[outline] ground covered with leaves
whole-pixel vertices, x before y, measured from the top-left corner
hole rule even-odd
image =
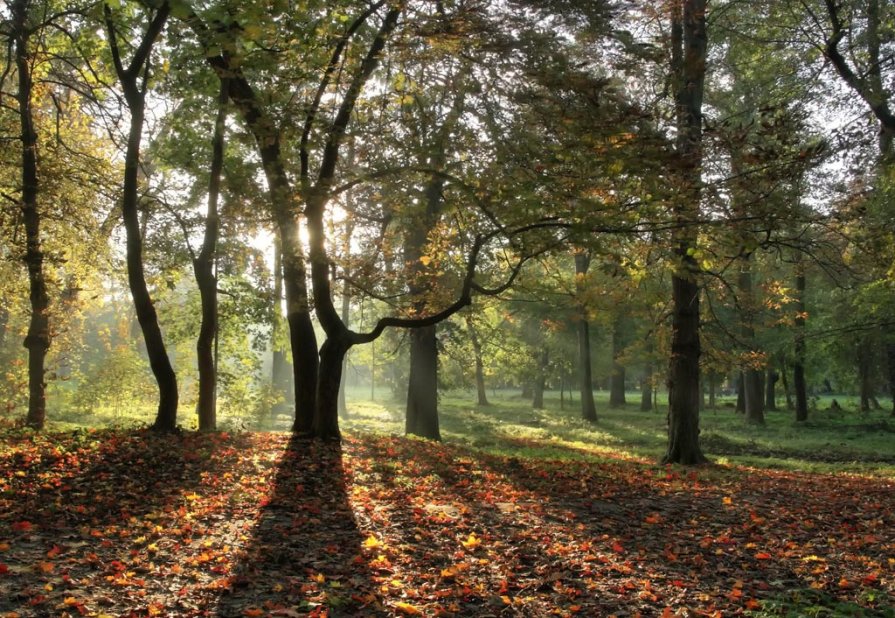
[[[506,616],[564,616],[893,615],[895,592],[895,483],[892,479],[711,467],[688,470],[629,460],[550,460],[489,456],[463,447],[384,437],[350,437],[339,446],[294,441],[280,433],[156,436],[142,431],[86,431],[36,436],[10,430],[0,440],[0,616]]]

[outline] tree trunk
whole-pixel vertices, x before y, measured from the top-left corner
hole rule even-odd
[[[537,373],[534,385],[534,389],[532,405],[533,409],[544,409],[544,393],[546,385],[547,368],[549,361],[549,353],[545,346],[539,352],[537,360]]]
[[[793,369],[793,376],[796,401],[796,421],[806,421],[808,417],[807,396],[807,387],[805,375],[805,366],[806,346],[805,341],[806,305],[805,300],[806,280],[804,268],[800,263],[796,265],[796,291],[797,295],[795,325],[796,332],[794,350],[795,359]]]
[[[892,401],[892,410],[891,415],[895,417],[895,344],[891,343],[887,343],[885,347],[889,388],[890,394]]]
[[[482,346],[475,326],[470,313],[467,313],[465,319],[471,342],[473,348],[475,364],[475,379],[477,394],[477,405],[481,406],[485,406],[489,405],[486,392],[486,387],[484,377],[484,367]]]
[[[710,409],[715,410],[717,409],[717,379],[718,375],[713,371],[709,371],[708,374],[709,389],[708,406]]]
[[[273,393],[277,395],[277,402],[272,406],[271,414],[274,418],[279,414],[288,411],[294,416],[294,380],[290,374],[285,351],[282,346],[284,321],[282,313],[283,286],[282,251],[278,237],[274,244],[273,291],[273,299],[271,329],[271,348],[272,352],[271,375],[271,385]]]
[[[349,413],[347,408],[346,395],[347,366],[348,358],[347,351],[343,359],[339,388],[338,401],[338,414],[344,418],[347,418]],[[349,327],[350,321],[350,302],[351,298],[349,285],[347,277],[343,283],[341,303],[341,318],[346,327]]]
[[[439,441],[441,439],[439,427],[437,400],[437,364],[438,360],[436,330],[435,326],[410,330],[410,374],[408,384],[405,433]]]
[[[777,371],[774,370],[772,365],[769,364],[766,371],[765,380],[765,409],[769,411],[777,411],[778,409],[776,403],[776,383],[779,379],[779,375]]]
[[[865,337],[858,341],[856,354],[859,383],[860,405],[860,411],[865,412],[871,410],[871,402],[873,397],[872,376],[871,369],[872,357],[870,343]]]
[[[15,48],[15,59],[18,76],[18,90],[17,94],[22,145],[22,193],[20,206],[26,234],[26,250],[24,259],[29,279],[31,316],[24,344],[29,354],[28,366],[29,386],[28,410],[26,420],[27,425],[36,429],[43,429],[46,419],[46,401],[45,358],[50,345],[49,318],[48,314],[49,300],[43,266],[44,258],[40,237],[41,215],[38,204],[37,134],[33,123],[31,62],[29,49],[28,0],[17,0],[11,5]]]
[[[763,371],[751,364],[747,364],[743,371],[743,385],[745,418],[747,423],[754,424],[764,424],[764,410],[765,396],[762,386],[762,375]],[[740,259],[740,270],[738,282],[741,298],[741,335],[744,342],[747,346],[753,346],[755,337],[752,324],[753,304],[753,297],[751,264],[748,254]],[[745,362],[749,363],[753,361],[747,358]]]
[[[626,404],[625,379],[626,379],[625,368],[620,362],[620,358],[624,348],[622,335],[620,325],[621,319],[615,321],[616,322],[612,337],[612,347],[613,361],[612,370],[610,378],[610,393],[609,406],[612,408],[623,408]]]
[[[199,379],[199,394],[197,408],[200,431],[214,431],[216,427],[216,410],[217,370],[214,351],[214,344],[218,329],[218,311],[217,282],[215,268],[217,243],[220,224],[218,206],[223,165],[227,96],[226,78],[221,80],[218,110],[212,144],[213,148],[209,182],[207,210],[203,243],[200,252],[193,262],[194,272],[200,294],[202,316],[199,335],[196,344]]]
[[[653,407],[653,399],[654,395],[653,390],[653,367],[651,363],[647,365],[645,373],[641,380],[641,397],[640,410],[646,412],[651,411]]]
[[[160,33],[168,16],[169,6],[165,3],[156,13],[144,37],[144,44],[138,48],[144,55],[135,58],[126,70],[120,63],[119,52],[111,18],[111,10],[106,6],[105,11],[110,43],[116,61],[116,69],[131,116],[124,166],[124,176],[121,207],[126,236],[126,259],[128,282],[152,371],[159,389],[159,403],[153,429],[157,431],[174,431],[176,427],[178,400],[177,379],[166,349],[153,302],[146,283],[143,262],[143,240],[140,226],[139,197],[140,148],[144,122],[146,83],[149,77],[149,52],[155,39]],[[142,74],[142,84],[138,84],[138,79]]]
[[[738,413],[745,413],[745,381],[744,372],[740,371],[737,374],[736,391],[737,397],[735,405],[735,411]]]
[[[586,315],[586,309],[581,306],[577,324],[578,346],[578,367],[579,387],[581,395],[581,408],[582,418],[593,423],[598,420],[593,396],[589,325]],[[582,279],[589,267],[590,259],[589,255],[580,252],[575,254],[576,281]]]
[[[698,218],[701,195],[702,140],[702,103],[707,42],[705,0],[684,0],[672,18],[672,71],[675,82],[679,133],[677,143],[681,178],[685,188],[674,207],[675,218],[679,225],[675,232],[675,254],[678,264],[672,276],[672,334],[668,392],[669,402],[668,425],[668,447],[662,461],[666,463],[698,464],[706,461],[699,444],[699,366],[700,350],[698,265],[693,255],[696,247],[697,233],[692,223]]]
[[[780,377],[783,387],[786,404],[786,408],[789,412],[794,409],[790,384],[788,377],[788,371],[789,369],[787,365],[785,356],[781,355],[780,362]]]
[[[345,337],[333,336],[327,337],[320,350],[320,358],[318,388],[316,398],[316,408],[313,420],[312,435],[318,439],[328,441],[338,441],[341,437],[338,421],[338,394],[345,354],[352,347],[346,333]]]

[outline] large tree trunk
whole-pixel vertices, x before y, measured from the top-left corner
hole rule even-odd
[[[341,436],[338,423],[338,395],[345,355],[351,346],[346,330],[345,336],[341,337],[328,336],[320,349],[320,359],[318,389],[316,400],[317,408],[313,421],[312,432],[314,436],[322,440],[331,440],[338,441]]]
[[[21,209],[26,235],[26,248],[24,260],[28,271],[31,315],[24,346],[29,352],[28,372],[29,380],[29,396],[26,423],[36,429],[43,429],[46,419],[46,401],[45,358],[50,345],[49,318],[48,314],[49,300],[43,267],[44,259],[40,236],[41,218],[38,202],[37,135],[34,127],[32,108],[32,81],[29,45],[28,0],[16,0],[11,6],[13,21],[13,34],[15,45],[15,60],[18,77],[18,98],[22,148],[22,184]]]
[[[621,320],[618,319],[613,330],[612,343],[613,364],[610,379],[610,393],[609,406],[613,408],[623,408],[626,404],[626,400],[625,383],[626,377],[624,365],[619,361],[624,348],[621,330]]]
[[[435,326],[414,329],[410,331],[410,374],[408,384],[405,431],[409,434],[435,440],[441,440],[439,425],[437,398],[437,366],[438,360],[436,330]]]
[[[195,276],[200,293],[202,316],[199,335],[196,344],[199,379],[199,395],[197,408],[200,431],[214,431],[216,427],[216,406],[217,372],[214,344],[218,329],[218,311],[217,282],[215,269],[216,251],[220,225],[218,204],[223,166],[227,95],[226,78],[221,81],[218,110],[212,144],[213,149],[210,173],[208,198],[203,245],[193,263]]]
[[[489,405],[486,392],[486,388],[484,376],[484,371],[483,352],[481,342],[478,336],[478,333],[472,318],[471,313],[467,313],[465,319],[470,338],[471,344],[473,348],[475,365],[475,379],[477,395],[477,405],[481,406],[485,406]]]
[[[699,214],[702,158],[702,106],[707,42],[706,29],[706,0],[683,0],[672,18],[672,72],[675,83],[679,133],[677,143],[681,178],[685,187],[674,208],[678,226],[675,232],[675,256],[678,263],[672,277],[672,333],[669,381],[668,446],[663,463],[698,464],[706,461],[699,444],[699,363],[700,353],[698,265],[693,255],[696,248],[697,234],[693,225]]]
[[[159,400],[157,413],[153,428],[158,431],[175,431],[178,400],[177,379],[165,346],[157,315],[145,278],[143,259],[143,239],[140,225],[139,190],[140,151],[144,120],[146,87],[149,68],[149,54],[153,43],[160,33],[167,19],[170,7],[164,3],[154,16],[138,50],[142,55],[135,57],[126,70],[121,63],[110,8],[105,8],[107,28],[118,75],[131,116],[124,166],[124,176],[121,207],[126,236],[126,259],[128,282],[152,371],[159,389]]]
[[[578,350],[578,366],[579,388],[581,395],[581,413],[584,420],[594,422],[598,421],[593,393],[589,325],[586,314],[586,309],[581,307],[577,322]],[[576,280],[581,280],[589,268],[590,258],[586,253],[579,252],[574,255],[576,274]]]

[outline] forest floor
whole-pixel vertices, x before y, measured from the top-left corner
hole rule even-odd
[[[80,430],[38,435],[11,428],[0,429],[0,616],[548,616],[895,616],[895,480],[887,474],[834,474],[715,464],[691,469],[656,465],[653,460],[574,444],[565,445],[548,436],[491,435],[480,447],[455,441],[443,445],[386,435],[350,433],[340,446],[294,441],[285,433],[232,433],[159,436],[137,429]]]

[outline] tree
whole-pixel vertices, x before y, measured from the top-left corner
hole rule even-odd
[[[49,301],[44,271],[44,255],[41,242],[41,212],[39,204],[39,195],[37,139],[32,108],[34,59],[30,45],[33,26],[30,22],[30,0],[15,0],[12,4],[11,37],[15,50],[15,63],[18,79],[17,95],[22,147],[21,178],[21,209],[26,235],[26,250],[24,258],[27,268],[30,287],[31,318],[24,344],[29,352],[28,370],[29,380],[29,396],[26,423],[37,429],[43,428],[46,416],[45,358],[50,345],[50,334],[48,313]]]
[[[140,219],[140,153],[148,88],[151,70],[151,52],[164,27],[170,12],[170,5],[166,2],[148,13],[148,24],[130,61],[125,68],[120,47],[118,29],[112,8],[106,3],[103,8],[109,48],[115,71],[124,93],[124,99],[130,112],[130,126],[127,139],[121,202],[121,209],[126,235],[128,282],[152,369],[159,389],[158,411],[153,428],[159,431],[172,431],[176,429],[178,398],[177,378],[167,352],[154,305],[145,277],[143,259],[143,235]]]
[[[673,206],[676,228],[674,236],[674,254],[677,262],[672,279],[672,336],[669,381],[668,448],[663,458],[664,463],[698,464],[706,461],[699,445],[699,363],[700,351],[699,328],[699,269],[695,256],[697,236],[694,223],[698,218],[701,193],[702,137],[702,105],[707,47],[706,24],[706,2],[702,0],[682,0],[672,3],[671,29],[672,71],[677,109],[678,134],[677,143],[678,168],[681,190]]]

